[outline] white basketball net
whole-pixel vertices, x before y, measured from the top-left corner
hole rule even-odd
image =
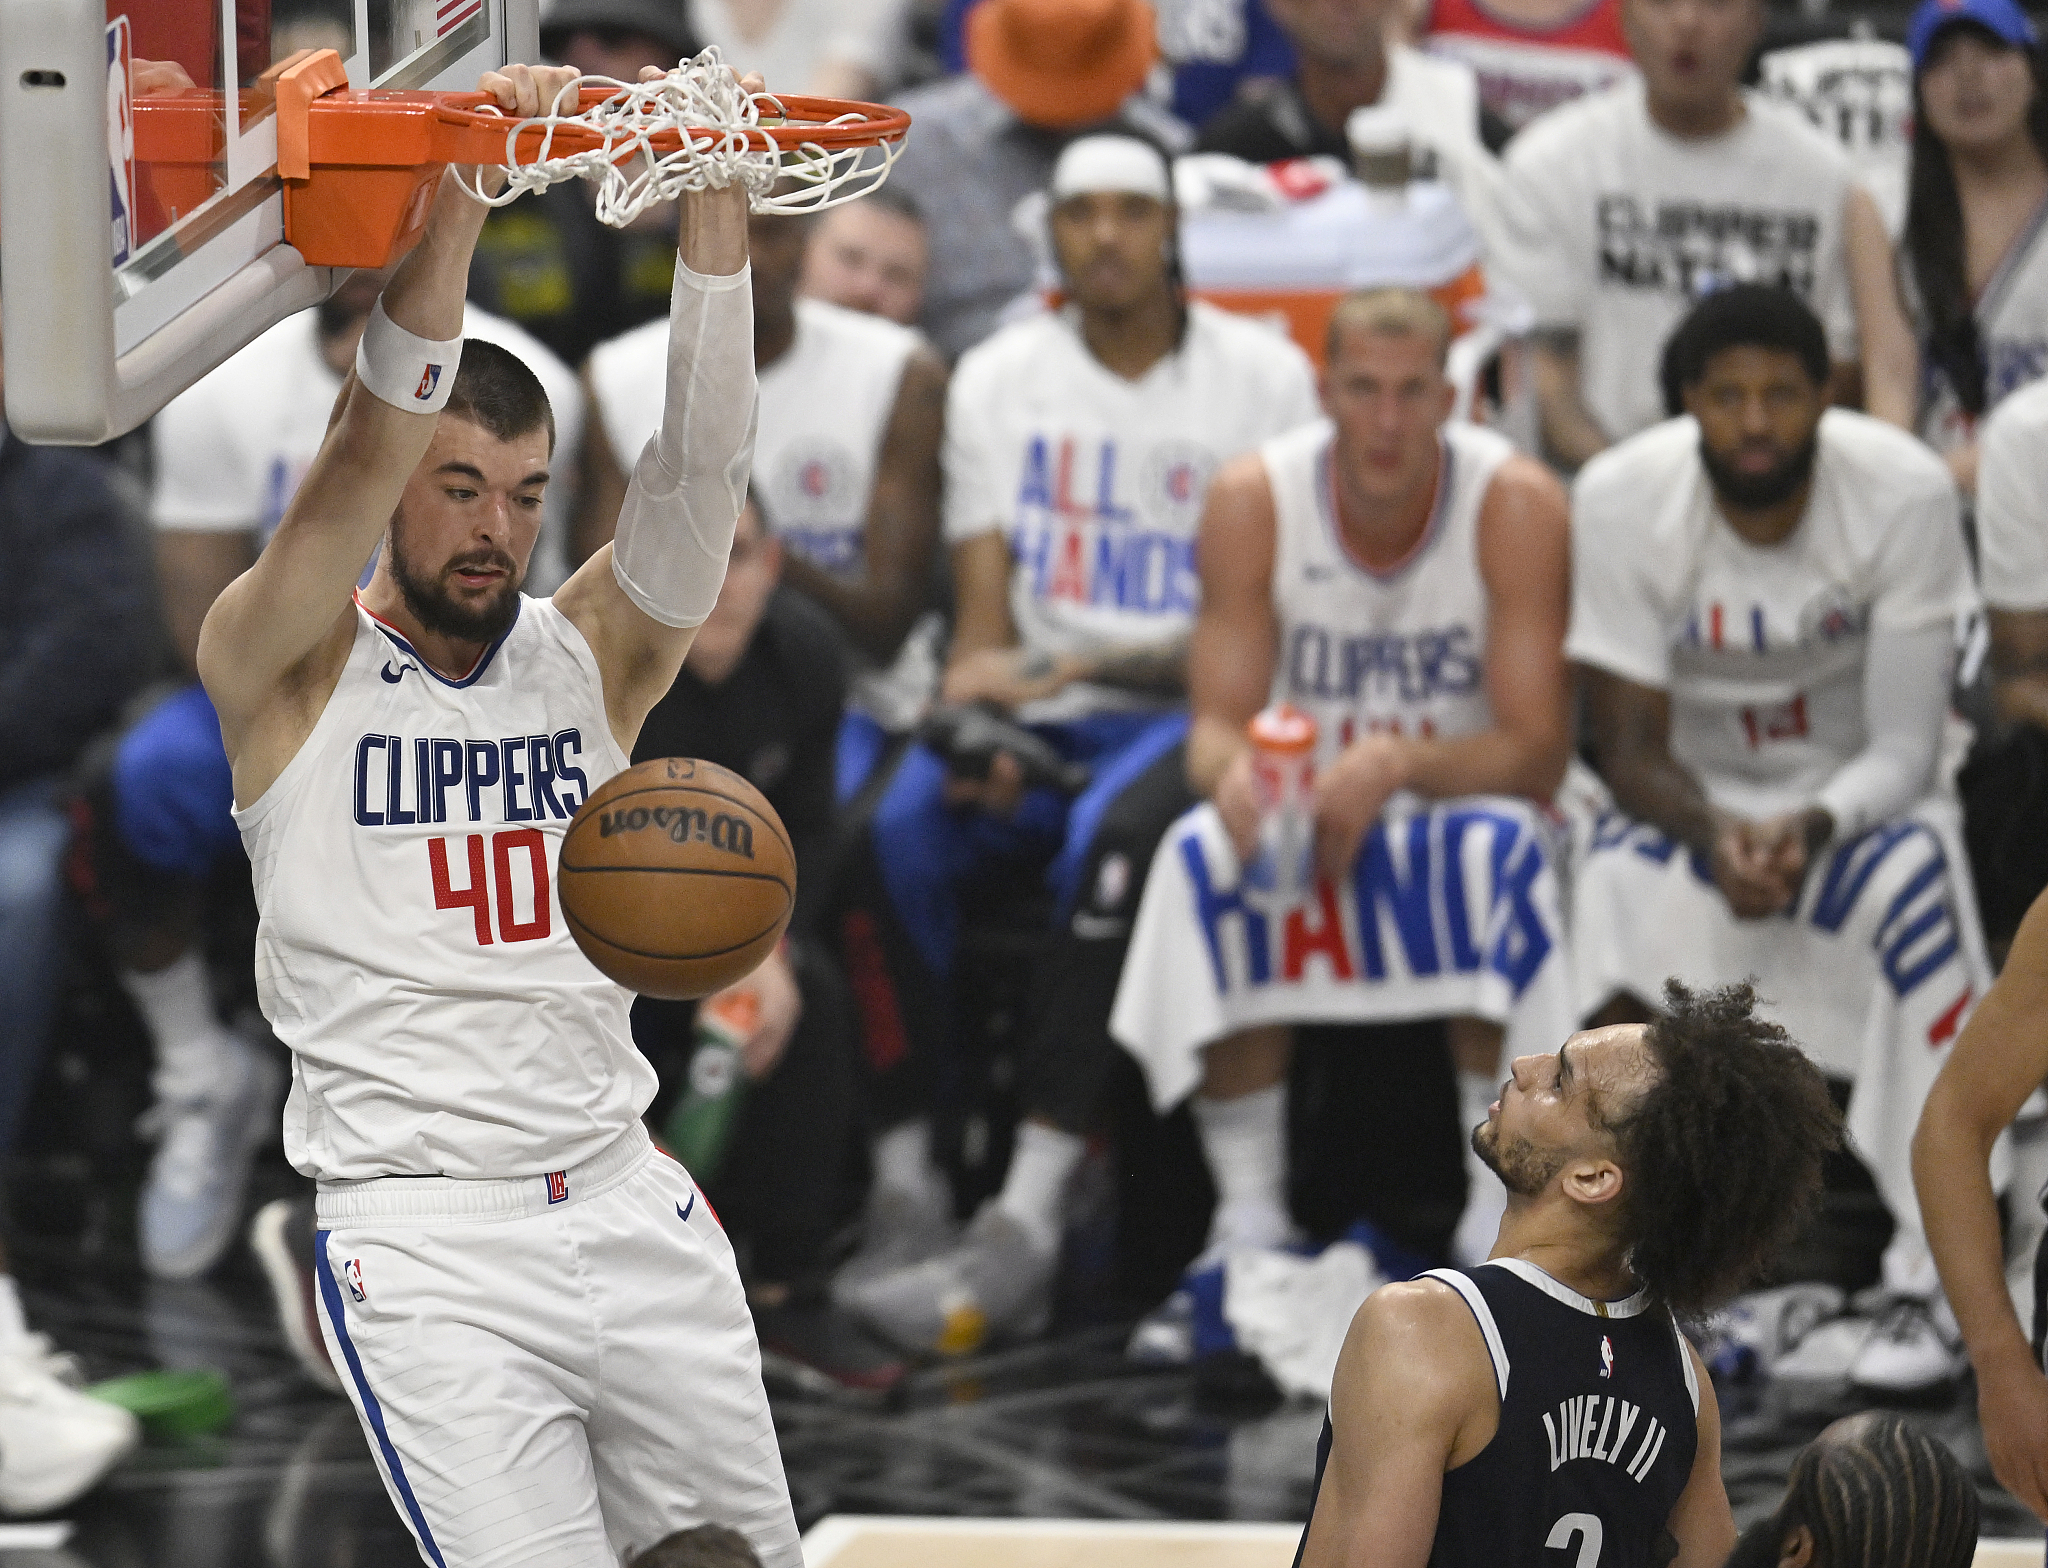
[[[753,211],[786,214],[814,212],[870,193],[885,181],[902,143],[831,150],[809,143],[778,150],[751,146],[746,133],[777,121],[743,90],[714,45],[658,79],[633,84],[596,76],[579,77],[559,92],[554,107],[577,104],[586,85],[610,89],[610,96],[590,109],[507,120],[507,184],[493,196],[464,181],[464,189],[477,200],[495,208],[573,177],[597,185],[596,215],[609,226],[624,227],[655,206],[692,191],[744,185]],[[601,145],[557,156],[552,150],[558,128],[598,132]],[[534,156],[520,157],[517,144],[521,130],[544,128]],[[652,141],[663,131],[682,133],[680,147],[664,153]]]

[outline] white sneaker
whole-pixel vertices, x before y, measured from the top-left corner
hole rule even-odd
[[[37,1515],[66,1505],[89,1489],[140,1441],[140,1425],[129,1411],[79,1393],[60,1380],[46,1347],[13,1345],[0,1355],[0,1513]]]
[[[148,1272],[160,1279],[189,1279],[205,1272],[218,1260],[236,1233],[250,1163],[257,1148],[278,1129],[277,1110],[284,1070],[267,1055],[234,1038],[239,1055],[233,1080],[213,1085],[203,1097],[158,1103],[145,1117],[145,1129],[159,1141],[138,1206],[141,1255]]]
[[[327,1349],[316,1303],[317,1287],[310,1224],[311,1199],[275,1199],[257,1211],[249,1230],[249,1244],[262,1266],[271,1289],[279,1323],[296,1361],[311,1381],[330,1393],[343,1393],[343,1385]]]
[[[1849,1382],[1855,1390],[1869,1395],[1913,1398],[1936,1393],[1950,1386],[1963,1372],[1965,1361],[1959,1331],[1946,1302],[1900,1297],[1891,1301],[1878,1317],[1873,1330],[1849,1369]]]

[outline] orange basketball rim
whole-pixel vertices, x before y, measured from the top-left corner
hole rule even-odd
[[[557,116],[543,121],[509,120],[480,92],[350,90],[340,55],[332,49],[302,52],[266,74],[277,112],[277,172],[284,185],[285,239],[313,266],[379,268],[409,248],[419,235],[434,188],[447,165],[510,166],[603,148],[609,140],[602,129]],[[851,100],[765,94],[754,97],[762,120],[743,129],[677,127],[614,143],[614,162],[679,150],[684,138],[761,153],[842,155],[859,148],[900,146],[911,117],[895,107]],[[221,103],[218,93],[194,91],[135,100],[137,161],[151,167],[157,179],[176,182],[180,168],[202,169],[215,154]],[[585,86],[575,113],[598,109],[617,96],[614,89]]]

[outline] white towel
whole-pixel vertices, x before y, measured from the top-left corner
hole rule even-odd
[[[1239,866],[1214,807],[1199,805],[1170,828],[1151,866],[1111,1019],[1111,1032],[1144,1067],[1155,1107],[1169,1109],[1199,1084],[1202,1047],[1238,1029],[1260,1023],[1377,1022],[1473,1015],[1506,1025],[1505,1057],[1556,1050],[1577,1025],[1550,831],[1535,807],[1522,800],[1488,796],[1391,807],[1370,834],[1343,889],[1324,882],[1316,899],[1277,922],[1250,911],[1238,895]]]

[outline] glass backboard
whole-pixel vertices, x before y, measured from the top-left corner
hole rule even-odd
[[[326,297],[345,274],[306,263],[285,241],[272,80],[300,50],[333,48],[344,58],[351,87],[469,90],[483,69],[538,57],[537,0],[4,0],[0,13],[0,309],[4,309],[7,418],[15,433],[35,441],[94,444],[133,429],[182,389],[275,322]],[[211,113],[152,114],[151,105],[171,96],[206,104]]]

